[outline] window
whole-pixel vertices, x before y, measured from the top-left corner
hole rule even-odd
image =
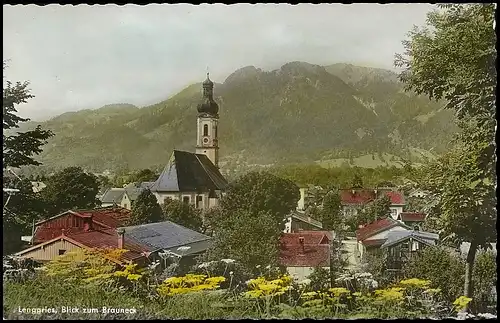
[[[65,254],[66,250],[62,249],[59,249],[58,251],[58,255],[61,255]]]
[[[208,136],[208,125],[206,124],[204,124],[203,129],[203,136]]]
[[[203,206],[203,196],[197,196],[196,199],[196,207],[198,208],[202,208]]]
[[[126,202],[123,207],[126,209],[128,209],[128,205]]]
[[[397,209],[391,209],[391,216],[394,218],[396,218],[397,214]]]
[[[182,200],[183,200],[184,203],[190,203],[190,197],[188,196],[184,196]]]
[[[216,139],[217,137],[217,126],[215,126],[215,134],[214,135]]]

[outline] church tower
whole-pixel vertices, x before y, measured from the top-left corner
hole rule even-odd
[[[207,78],[203,83],[203,99],[197,108],[198,113],[197,122],[197,136],[196,153],[206,155],[217,168],[218,166],[219,155],[218,136],[218,120],[219,118],[218,113],[219,109],[218,105],[213,98],[213,89],[214,83],[209,78],[209,73],[207,73]]]

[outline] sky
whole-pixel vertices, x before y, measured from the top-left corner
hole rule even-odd
[[[208,70],[213,81],[221,83],[237,69],[251,65],[264,70],[273,70],[288,62],[299,61],[322,65],[337,63],[351,63],[363,66],[393,68],[394,53],[403,51],[402,42],[414,25],[425,25],[426,13],[434,8],[429,4],[353,4],[349,5],[335,4],[262,4],[258,5],[244,4],[222,5],[152,4],[147,6],[129,5],[81,5],[73,6],[49,5],[45,6],[27,5],[3,5],[3,52],[8,66],[4,73],[4,81],[29,81],[34,98],[17,108],[21,116],[41,121],[68,111],[98,108],[106,104],[129,103],[142,107],[164,100],[191,84],[203,81]]]

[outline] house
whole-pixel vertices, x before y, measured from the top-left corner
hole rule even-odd
[[[32,189],[34,193],[38,193],[42,191],[47,185],[45,183],[37,181],[33,181],[32,183],[31,181],[32,187]]]
[[[322,230],[323,227],[321,222],[312,218],[308,216],[303,212],[297,211],[292,211],[290,215],[286,219],[285,227],[284,232],[287,233],[294,233],[300,231],[298,230],[315,231]]]
[[[421,189],[413,189],[408,193],[408,197],[413,198],[425,198],[429,193]]]
[[[332,233],[328,231],[302,231],[295,233],[283,233],[280,238],[279,257],[279,261],[282,266],[285,266],[289,274],[293,276],[295,280],[302,280],[308,277],[313,271],[315,267],[322,267],[329,270],[330,266],[330,243],[333,237]]]
[[[358,212],[358,211],[369,203],[385,195],[389,197],[391,203],[390,207],[391,217],[395,220],[398,218],[399,214],[403,212],[403,208],[405,205],[404,193],[393,188],[378,188],[376,189],[344,189],[340,190],[341,203],[345,216],[355,216]]]
[[[364,226],[357,230],[356,233],[357,245],[356,256],[361,260],[363,259],[366,252],[371,252],[371,251],[379,249],[382,244],[386,241],[389,233],[396,231],[407,231],[412,229],[401,222],[388,217],[384,219],[380,219]]]
[[[149,255],[149,259],[153,261],[161,258],[164,262],[164,266],[168,265],[176,257],[180,257],[182,261],[190,261],[194,264],[194,257],[203,253],[211,246],[211,237],[200,233],[177,224],[170,221],[165,221],[161,222],[119,228],[124,236],[125,241],[131,241],[144,247]],[[174,257],[165,257],[169,255]]]
[[[383,250],[387,250],[386,267],[388,270],[397,271],[401,270],[404,263],[410,260],[419,252],[429,246],[436,245],[439,239],[439,235],[434,233],[418,231],[411,230],[413,231],[393,231],[388,233],[386,240],[380,247]]]
[[[113,229],[125,225],[130,215],[130,211],[124,208],[114,206],[87,210],[69,210],[47,219],[35,223],[34,233],[30,240],[33,244],[37,244],[51,240],[60,236],[64,230],[67,234],[74,232],[81,232],[88,231],[92,228],[98,230]]]
[[[23,258],[30,258],[36,261],[44,262],[52,260],[56,257],[70,251],[78,249],[123,249],[128,250],[118,259],[110,259],[119,264],[136,263],[141,266],[163,259],[163,268],[177,257],[193,261],[194,257],[206,251],[210,246],[211,238],[202,234],[168,221],[158,223],[116,228],[103,228],[99,226],[94,227],[90,225],[79,231],[62,229],[59,235],[15,254]]]
[[[15,256],[27,259],[32,259],[39,262],[48,262],[63,254],[80,249],[85,249],[89,250],[98,249],[106,249],[110,248],[115,249],[125,249],[128,251],[121,255],[119,259],[114,259],[110,258],[108,259],[120,265],[131,263],[137,263],[144,266],[148,261],[146,256],[147,248],[136,244],[132,241],[128,241],[120,246],[119,241],[119,236],[115,229],[88,229],[84,231],[71,231],[67,232],[63,229],[60,234],[56,237],[35,245],[29,248],[16,253]]]
[[[142,191],[146,188],[150,188],[146,184],[153,185],[149,182],[145,182],[140,185],[130,184],[123,188],[110,188],[104,192],[104,194],[99,198],[101,202],[101,206],[106,207],[116,205],[120,206],[127,209],[131,210],[133,204]]]
[[[419,212],[403,212],[399,214],[398,219],[398,220],[402,222],[406,225],[410,227],[415,229],[416,228],[421,231],[421,226],[423,222],[424,222],[426,218],[426,214]]]
[[[115,205],[120,205],[122,201],[125,190],[124,188],[108,188],[102,195],[99,199],[101,202],[101,206],[103,207],[107,207]]]
[[[217,168],[206,155],[177,150],[174,150],[169,163],[162,172],[150,189],[156,196],[159,203],[162,205],[167,198],[179,200],[191,204],[197,208],[204,209],[216,206],[224,191],[228,188],[228,183]]]

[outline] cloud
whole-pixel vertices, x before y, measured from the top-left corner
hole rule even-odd
[[[412,26],[425,24],[425,14],[433,8],[430,4],[393,4],[389,5],[369,4],[311,4],[289,5],[285,4],[189,5],[185,4],[165,5],[131,5],[71,6],[49,5],[4,6],[3,19],[4,58],[10,59],[5,75],[10,81],[29,80],[35,98],[20,108],[20,115],[41,119],[64,112],[87,108],[96,108],[109,103],[130,103],[141,106],[165,99],[188,85],[203,79],[208,65],[213,80],[221,82],[236,69],[250,65],[266,69],[274,69],[289,61],[304,61],[316,64],[330,64],[338,62],[348,62],[387,68],[392,68],[394,53],[403,51],[401,43]]]

